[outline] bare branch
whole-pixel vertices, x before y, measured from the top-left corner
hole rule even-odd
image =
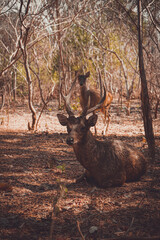
[[[160,33],[160,29],[155,22],[152,14],[151,11],[150,11],[148,6],[145,6],[146,9],[153,24],[157,31]]]

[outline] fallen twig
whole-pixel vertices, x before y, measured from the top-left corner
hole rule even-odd
[[[85,237],[84,237],[80,228],[80,223],[77,219],[77,224],[78,230],[83,240],[85,240]]]
[[[132,220],[129,227],[125,233],[125,237],[126,236],[132,227],[135,219],[136,218],[132,217]]]

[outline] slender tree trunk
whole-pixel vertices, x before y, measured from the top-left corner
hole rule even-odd
[[[26,77],[28,85],[28,102],[29,108],[32,114],[32,124],[28,123],[28,130],[33,130],[35,129],[36,119],[36,111],[33,105],[33,92],[32,79],[30,73],[29,64],[28,53],[26,45],[26,42],[22,43],[22,41],[20,41],[20,46],[23,56],[25,72],[26,72]],[[25,36],[27,40],[27,34],[28,34],[26,31],[26,36]]]
[[[23,56],[25,72],[26,72],[26,77],[28,84],[28,102],[29,108],[32,114],[32,122],[31,127],[29,122],[28,124],[28,130],[33,130],[35,129],[36,119],[36,111],[33,105],[33,91],[32,80],[30,72],[28,54],[27,43],[29,35],[30,28],[29,24],[27,27],[27,23],[25,26],[25,20],[28,13],[31,1],[32,0],[27,0],[27,2],[25,10],[25,14],[26,15],[22,14],[22,9],[24,5],[23,1],[21,1],[19,12],[19,18],[21,25],[20,32],[20,36],[18,41],[19,45],[19,47],[21,50]]]
[[[61,30],[59,18],[60,18],[59,7],[59,0],[56,0],[56,10],[57,26],[57,32],[58,30],[57,36],[59,51],[60,60],[59,63],[59,91],[61,87],[61,84],[65,83],[64,84],[65,88],[66,87],[65,78],[65,72],[64,67],[63,54],[62,50],[61,37],[61,32],[60,32]],[[59,94],[59,108],[61,104],[61,94]],[[62,73],[63,81],[62,83],[61,75]]]
[[[4,91],[1,95],[1,103],[2,101],[0,108],[0,110],[2,110],[4,106],[5,102],[5,93]]]
[[[30,74],[30,72],[28,62],[28,55],[27,50],[28,49],[24,48],[24,55],[23,53],[24,59],[24,65],[26,73],[26,76],[28,84],[28,99],[29,107],[31,111],[32,115],[32,125],[30,126],[29,122],[28,125],[29,130],[33,130],[35,129],[36,119],[36,111],[33,105],[33,91],[32,80]]]
[[[156,101],[155,111],[154,114],[156,120],[157,118],[158,108],[160,101],[160,99],[158,97]]]
[[[13,100],[16,101],[16,84],[17,80],[16,82],[17,78],[17,72],[15,68],[12,81],[13,95]]]
[[[141,82],[141,100],[143,116],[144,125],[145,135],[148,145],[150,154],[152,158],[153,160],[155,156],[155,142],[153,129],[152,122],[152,118],[151,114],[149,98],[147,84],[146,76],[144,66],[143,56],[142,41],[142,13],[141,0],[137,0],[138,18],[138,39],[139,57],[139,67]]]

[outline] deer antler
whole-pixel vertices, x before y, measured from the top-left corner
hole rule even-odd
[[[98,104],[97,104],[93,107],[89,109],[88,109],[87,105],[84,111],[82,112],[81,116],[86,116],[91,113],[100,108],[101,108],[101,107],[103,104],[106,98],[106,90],[104,86],[104,95],[101,99]]]
[[[73,82],[69,91],[68,95],[66,97],[62,92],[62,85],[61,83],[60,92],[63,98],[65,104],[66,110],[69,116],[74,116],[74,114],[70,106],[70,98],[74,87],[77,79],[77,74]]]
[[[100,96],[102,96],[102,81],[101,74],[99,68],[98,69],[99,80],[100,86]]]

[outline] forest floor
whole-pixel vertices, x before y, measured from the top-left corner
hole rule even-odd
[[[158,115],[158,119],[153,120],[156,144],[156,154],[154,162],[150,162],[147,173],[138,182],[126,183],[121,187],[102,189],[90,185],[85,181],[75,184],[75,179],[81,175],[84,171],[82,167],[76,159],[72,148],[65,143],[66,133],[66,128],[61,126],[58,121],[56,115],[57,111],[51,108],[43,113],[38,130],[37,132],[27,132],[27,126],[28,122],[31,118],[29,111],[22,106],[17,106],[9,110],[5,109],[1,112],[0,119],[0,184],[4,184],[4,189],[0,193],[0,239],[7,240],[16,240],[20,239],[25,240],[50,240],[52,235],[54,240],[85,239],[97,239],[101,240],[106,239],[160,239],[160,183],[159,179],[160,175],[160,109]],[[112,104],[111,113],[112,118],[106,138],[113,139],[120,139],[125,142],[130,143],[143,151],[144,155],[148,158],[148,151],[146,142],[144,136],[143,124],[141,115],[140,104],[138,101],[133,101],[130,116],[126,116],[124,109],[121,109],[118,117],[116,103]],[[101,117],[99,117],[98,124],[98,138],[102,139],[101,133],[103,126]]]

